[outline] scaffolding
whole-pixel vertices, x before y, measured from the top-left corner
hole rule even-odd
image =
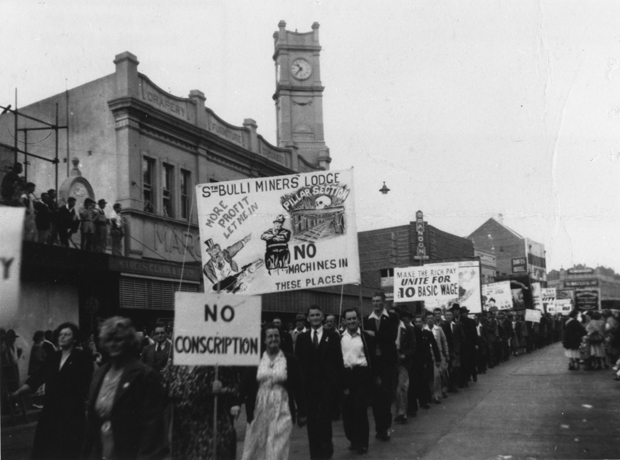
[[[0,105],[1,115],[11,112],[14,116],[14,127],[15,133],[13,146],[0,141],[0,146],[14,152],[14,159],[13,164],[18,163],[20,153],[24,155],[24,176],[27,181],[28,175],[28,158],[31,157],[54,164],[55,172],[55,190],[58,191],[59,174],[58,167],[60,162],[59,157],[59,130],[63,129],[67,130],[66,134],[67,146],[67,156],[69,151],[68,112],[68,93],[67,96],[67,125],[59,125],[59,107],[57,102],[55,105],[55,123],[53,124],[26,114],[19,112],[17,105],[17,91],[16,89],[15,100],[15,107],[13,110],[10,104],[5,107]],[[28,152],[28,133],[31,131],[53,131],[55,136],[54,143],[55,145],[53,158],[48,158]],[[19,128],[19,116],[45,126],[26,128]],[[24,132],[24,150],[18,148],[19,136],[19,132]]]

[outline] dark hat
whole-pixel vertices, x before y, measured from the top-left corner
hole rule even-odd
[[[454,303],[450,308],[450,311],[456,310],[460,310],[460,305],[458,303]]]
[[[460,308],[460,312],[463,313],[469,313],[469,311],[467,307],[464,306]]]
[[[15,338],[19,337],[15,332],[13,329],[9,329],[8,331],[7,329],[6,336],[8,338]]]
[[[276,222],[280,223],[284,223],[285,219],[286,218],[282,215],[278,215],[276,219],[272,222],[276,223]]]
[[[306,320],[306,316],[304,314],[300,313],[299,312],[296,316],[296,321],[304,321]]]
[[[114,210],[115,209],[118,207],[122,207],[121,203],[115,203],[113,206]]]
[[[214,239],[209,238],[204,242],[206,246],[206,251],[208,252],[212,252],[220,249],[220,248],[219,244],[214,243],[213,240]]]
[[[107,201],[105,199],[101,199],[96,203],[101,204],[107,204]]]
[[[84,199],[84,205],[87,205],[91,203],[95,203],[96,202],[92,199],[88,197]]]
[[[413,313],[406,309],[402,309],[400,313],[401,318],[413,318]]]

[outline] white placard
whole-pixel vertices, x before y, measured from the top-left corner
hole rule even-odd
[[[525,312],[525,321],[540,323],[542,313],[540,310],[534,309],[526,309]]]
[[[202,184],[196,187],[205,291],[223,292],[247,295],[312,288],[360,282],[359,256],[353,193],[353,170],[325,171],[293,175]]]
[[[555,313],[560,313],[565,316],[569,316],[568,315],[573,308],[572,300],[570,299],[556,299],[555,302]]]
[[[541,292],[543,307],[544,311],[548,313],[556,313],[556,308],[555,304],[556,300],[556,288],[541,288]]]
[[[542,312],[543,310],[541,287],[540,283],[536,282],[531,284],[532,293],[532,297],[534,309],[539,310]]]
[[[502,282],[492,283],[482,285],[482,293],[485,311],[488,311],[495,306],[498,310],[505,310],[512,309],[513,307],[512,293],[510,285],[510,281],[500,281]]]
[[[445,299],[454,298],[458,297],[459,291],[458,263],[433,264],[428,264],[423,266],[399,268],[394,268],[394,303],[417,301],[440,302]]]
[[[0,297],[1,301],[0,314],[0,326],[7,328],[13,327],[13,322],[16,320],[15,315],[19,307],[20,301],[20,274],[22,250],[23,231],[25,208],[8,207],[2,206],[0,209]]]
[[[224,365],[247,366],[258,365],[260,360],[261,298],[227,294],[202,294],[183,292],[175,292],[175,316],[173,349],[174,347],[173,361],[174,365]]]

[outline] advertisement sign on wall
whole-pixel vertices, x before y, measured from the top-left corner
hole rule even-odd
[[[245,295],[313,288],[360,282],[359,257],[353,193],[353,170],[340,171],[325,171],[292,175],[204,184],[196,186],[203,263],[203,272],[206,292],[220,292]]]
[[[575,290],[575,307],[581,310],[600,310],[600,288],[579,288]]]

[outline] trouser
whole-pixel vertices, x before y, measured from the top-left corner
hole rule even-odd
[[[417,387],[416,382],[417,374],[416,367],[413,367],[409,374],[409,383],[410,381],[408,392],[408,407],[407,411],[408,415],[416,415],[418,410],[417,395]]]
[[[329,458],[333,455],[332,426],[329,393],[330,395],[330,389],[323,390],[315,388],[309,388],[306,401],[307,403],[307,428],[311,459],[324,459]]]
[[[433,370],[431,369],[432,365],[430,366],[420,366],[416,369],[414,382],[416,397],[422,407],[429,404],[431,400],[431,393],[430,389],[429,382],[433,377]]]
[[[123,235],[119,230],[113,229],[110,232],[110,234],[112,242],[112,254],[117,256],[121,256],[123,255],[122,250],[122,245]]]
[[[353,446],[358,447],[368,448],[369,436],[368,405],[370,398],[372,383],[370,371],[368,367],[363,367],[357,366],[350,369],[345,369],[344,374],[344,388],[349,392],[343,397],[342,414],[345,435]]]
[[[385,433],[391,426],[392,420],[391,407],[394,394],[396,369],[394,364],[382,362],[380,357],[376,365],[377,369],[376,371],[381,383],[373,382],[374,386],[373,391],[373,415],[375,422],[375,429],[377,433]]]
[[[406,417],[408,406],[408,395],[410,383],[409,377],[409,373],[405,367],[401,365],[397,369],[396,403],[396,415],[405,415]]]
[[[460,366],[456,365],[451,365],[450,370],[449,368],[448,384],[449,382],[448,387],[450,391],[455,391],[458,389],[460,378]]]

